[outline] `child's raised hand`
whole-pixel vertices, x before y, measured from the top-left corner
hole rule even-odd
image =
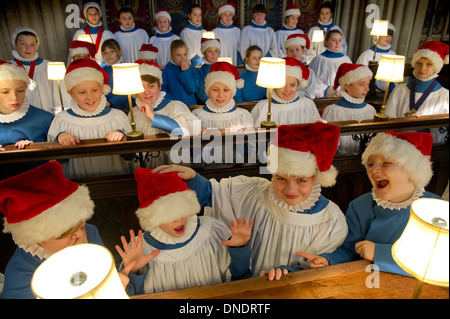
[[[130,230],[130,243],[128,244],[124,235],[121,239],[123,247],[123,251],[118,244],[115,247],[122,259],[124,264],[124,269],[128,267],[130,264],[136,262],[130,271],[135,273],[142,268],[154,258],[161,251],[156,250],[148,255],[144,255],[143,250],[143,235],[140,229],[138,233],[137,240],[133,230]]]
[[[117,131],[112,131],[107,134],[106,134],[105,138],[106,138],[108,142],[118,142],[122,140],[124,136],[125,135],[121,132]]]
[[[181,70],[183,71],[188,70],[190,66],[189,65],[189,64],[188,60],[182,60],[180,63]]]
[[[154,113],[153,107],[151,103],[147,102],[142,102],[140,106],[139,105],[139,110],[145,114],[148,119],[153,120],[155,114]]]
[[[288,274],[288,270],[287,269],[275,268],[277,269],[273,268],[268,271],[261,271],[260,273],[260,277],[262,277],[267,276],[269,281],[278,280],[280,280],[282,276]]]
[[[24,149],[24,148],[34,142],[32,141],[26,140],[22,140],[20,141],[19,141],[15,143],[15,147],[19,149]]]
[[[78,139],[69,133],[62,133],[58,135],[57,139],[59,144],[60,144],[63,146],[71,146],[79,144],[80,142]]]
[[[310,261],[310,268],[318,268],[326,266],[329,266],[329,263],[327,259],[321,256],[312,255],[304,252],[299,252],[301,251],[297,252],[297,256],[306,258],[307,259]]]
[[[240,217],[235,224],[235,222],[231,220],[231,228],[232,236],[230,240],[221,242],[221,246],[239,247],[246,246],[249,242],[254,221],[251,220],[247,228],[247,221],[245,218],[241,221]]]

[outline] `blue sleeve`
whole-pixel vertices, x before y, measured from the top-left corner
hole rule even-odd
[[[374,264],[379,267],[380,271],[392,273],[412,277],[402,269],[398,265],[395,261],[392,256],[392,248],[393,244],[384,244],[376,243],[375,247],[375,251]]]
[[[204,177],[197,173],[195,177],[191,180],[187,182],[187,186],[192,190],[193,190],[197,193],[197,197],[201,206],[204,207],[212,207],[212,185],[210,181]]]
[[[159,114],[155,114],[151,124],[151,127],[158,128],[163,130],[170,134],[174,135],[175,136],[182,136],[183,134],[182,130],[176,121],[169,117],[164,115]]]
[[[200,78],[199,81],[199,85],[196,94],[197,99],[204,105],[209,98],[205,91],[205,83],[203,78]]]
[[[178,79],[183,86],[186,91],[190,94],[195,94],[197,91],[199,87],[200,78],[198,72],[198,71],[194,66],[190,66],[190,68],[180,73],[179,72]]]
[[[245,101],[244,102],[243,88],[238,88],[236,92],[236,94],[234,98],[236,104],[237,103],[244,103]]]
[[[237,280],[245,278],[250,274],[250,262],[251,248],[250,243],[246,246],[242,247],[226,247],[229,253],[231,258],[230,269],[232,280]]]
[[[149,268],[148,263],[146,266],[146,271],[140,274],[135,274],[130,272],[129,275],[130,281],[126,288],[126,292],[129,296],[143,294],[144,292],[144,284],[146,276],[148,272]]]
[[[168,92],[168,90],[169,77],[168,72],[169,72],[165,67],[162,72],[162,78],[163,80],[161,86],[161,90],[165,92]]]
[[[303,270],[305,269],[299,266],[297,267],[283,265],[282,266],[276,267],[274,268],[279,269],[277,268],[282,269],[286,269],[290,272],[301,271],[299,270]]]
[[[97,227],[91,224],[86,223],[86,227],[85,225],[87,237],[88,242],[92,244],[96,244],[102,246],[104,246],[104,244],[101,238],[98,230]]]
[[[110,93],[106,96],[108,102],[112,105],[110,106],[117,109],[125,110],[129,110],[128,99],[129,98],[125,95],[117,95]]]

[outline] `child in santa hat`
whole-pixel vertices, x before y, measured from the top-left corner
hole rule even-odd
[[[394,261],[391,253],[393,243],[400,237],[408,221],[410,214],[410,206],[417,198],[441,198],[436,195],[426,191],[424,187],[428,184],[432,176],[432,165],[430,158],[433,143],[431,133],[400,133],[389,131],[378,135],[373,138],[362,156],[362,163],[366,168],[368,177],[373,186],[373,190],[357,198],[350,203],[346,215],[349,232],[342,246],[333,252],[316,256],[302,252],[298,254],[309,259],[311,267],[319,267],[346,262],[363,258],[374,262],[382,271],[395,273],[408,276]]]
[[[130,230],[131,244],[130,246],[122,236],[123,250],[118,246],[115,247],[124,260],[124,267],[136,259],[136,264],[131,270],[129,277],[135,294],[150,293],[212,284],[241,278],[247,274],[249,267],[250,247],[249,243],[252,229],[253,220],[248,223],[246,219],[231,222],[231,231],[223,221],[207,216],[197,216],[200,210],[200,206],[195,192],[189,189],[184,181],[175,173],[162,174],[156,173],[149,169],[138,168],[135,173],[138,188],[139,208],[136,212],[141,226],[145,233],[139,231],[138,236],[134,238],[134,232]]]
[[[334,95],[327,91],[334,86],[335,77],[339,66],[343,63],[352,63],[349,57],[343,53],[342,43],[343,45],[343,34],[337,30],[331,30],[326,33],[324,43],[326,50],[321,54],[315,57],[314,58],[309,65],[309,68],[313,70],[319,82],[316,93],[316,98],[321,98]]]
[[[293,34],[288,36],[287,40],[285,41],[284,46],[286,53],[286,57],[291,57],[296,59],[305,65],[305,60],[304,56],[306,51],[310,48],[310,41],[306,34]],[[306,97],[314,100],[317,89],[318,82],[315,74],[313,70],[309,69],[308,85],[304,89],[302,86],[298,86],[299,95],[302,97]]]
[[[317,107],[313,101],[305,97],[300,97],[298,90],[299,86],[306,88],[308,84],[309,75],[309,69],[301,62],[294,58],[286,57],[286,85],[282,88],[273,89],[271,108],[272,120],[279,125],[290,124],[312,123],[321,119]],[[251,112],[254,121],[256,125],[267,119],[268,105],[268,99],[257,102]]]
[[[61,110],[61,105],[58,87],[56,81],[50,80],[48,78],[47,66],[50,61],[46,59],[39,58],[37,50],[40,44],[40,39],[37,33],[34,29],[26,27],[19,27],[14,30],[11,36],[11,42],[14,49],[12,52],[13,59],[7,62],[14,63],[25,69],[28,74],[31,83],[28,87],[26,95],[31,105],[49,112],[55,114]]]
[[[73,40],[78,40],[78,35],[90,35],[91,41],[96,47],[96,51],[94,59],[100,64],[104,61],[102,55],[101,48],[102,42],[108,39],[114,38],[114,34],[110,31],[103,28],[101,19],[102,17],[102,13],[100,5],[96,2],[92,1],[84,4],[82,11],[81,17],[81,21],[86,23],[88,25],[85,27],[77,30],[73,36]],[[70,63],[70,59],[68,63]]]
[[[361,64],[369,66],[369,62],[374,60],[375,44],[377,44],[377,51],[375,57],[375,61],[380,61],[382,55],[397,55],[396,52],[391,49],[391,42],[396,30],[395,26],[390,23],[388,25],[388,36],[373,36],[373,46],[369,49],[363,52],[359,57],[356,62],[356,64]],[[376,80],[375,84],[378,89],[384,92],[385,91],[387,82],[385,81]],[[399,84],[391,81],[389,88],[389,93]],[[378,37],[378,42],[376,41]]]
[[[144,29],[138,28],[135,25],[135,18],[134,13],[132,9],[127,7],[123,7],[118,11],[118,16],[120,24],[120,30],[114,33],[114,36],[121,48],[123,53],[123,62],[128,63],[132,63],[137,60],[137,54],[142,44],[147,44],[149,41],[149,37],[147,33]]]
[[[341,98],[333,104],[326,107],[322,115],[323,119],[329,122],[357,120],[359,122],[369,119],[373,119],[376,112],[375,108],[364,101],[369,90],[369,86],[373,73],[368,67],[363,65],[343,63],[338,69],[335,79],[333,90],[337,91],[340,86]],[[359,149],[359,143],[353,140],[351,136],[341,136],[340,139],[337,153],[341,154],[358,153]]]
[[[4,216],[4,233],[10,233],[17,247],[5,270],[5,283],[3,293],[3,298],[12,298],[16,299],[35,298],[31,289],[31,280],[34,272],[38,266],[53,254],[69,246],[87,243],[104,245],[96,227],[85,222],[94,214],[94,204],[90,197],[88,188],[78,184],[64,177],[61,165],[54,160],[38,167],[0,182],[0,211]]]
[[[144,61],[157,63],[159,54],[159,49],[151,44],[143,44],[138,52],[138,60]]]
[[[406,84],[402,84],[395,88],[389,97],[386,106],[385,114],[394,118],[408,116],[414,116],[438,114],[449,114],[449,90],[443,87],[436,79],[445,64],[449,64],[449,46],[443,42],[435,41],[428,41],[422,45],[414,55],[411,64],[414,69],[413,73],[414,77]],[[444,144],[447,132],[441,133],[439,128],[430,129],[435,144]]]
[[[5,150],[4,146],[14,144],[16,148],[23,149],[30,144],[34,142],[45,142],[47,139],[47,133],[53,118],[52,114],[30,104],[26,96],[27,88],[30,83],[30,79],[25,69],[14,64],[0,60],[0,152]],[[12,176],[34,167],[39,164],[34,162],[32,163],[26,163],[2,164],[0,167],[0,180]]]
[[[189,7],[188,12],[188,25],[181,31],[180,35],[180,39],[186,43],[188,50],[188,59],[191,65],[196,66],[201,66],[201,58],[204,56],[201,52],[201,39],[205,31],[202,27],[202,10],[200,4],[194,4]]]
[[[156,12],[154,16],[154,23],[155,25],[154,30],[156,34],[150,38],[148,43],[155,46],[159,51],[157,62],[161,69],[164,69],[170,59],[170,44],[175,40],[180,39],[180,37],[172,32],[171,21],[171,17],[168,11],[163,8],[159,8]]]
[[[213,63],[217,62],[220,54],[222,45],[220,39],[216,37],[215,39],[203,38],[201,40],[201,51],[203,55],[202,60],[203,64],[199,70],[199,74],[200,80],[199,87],[196,93],[197,100],[199,104],[204,105],[206,101],[209,97],[205,91],[205,79],[210,70]]]
[[[244,64],[238,51],[241,32],[241,29],[233,25],[233,18],[236,12],[236,5],[231,2],[225,4],[218,7],[218,14],[220,19],[220,23],[216,28],[212,30],[217,38],[222,39],[220,57],[224,57],[231,58],[233,66]]]
[[[69,109],[57,114],[49,129],[48,136],[48,141],[56,141],[65,146],[78,145],[80,140],[89,139],[104,138],[109,142],[121,141],[127,132],[131,132],[131,126],[128,118],[123,111],[106,106],[106,96],[111,90],[108,81],[108,74],[93,59],[87,58],[73,61],[67,69],[64,80],[65,86],[72,98]],[[120,155],[77,158],[71,159],[63,164],[66,176],[70,178],[80,178],[126,174],[130,174],[132,169],[132,163],[123,160]]]
[[[332,163],[338,142],[340,129],[336,126],[318,122],[312,124],[293,126],[279,126],[275,139],[270,147],[268,168],[272,175],[271,181],[264,178],[240,176],[223,179],[219,181],[206,179],[190,168],[182,166],[162,166],[153,171],[161,173],[174,172],[187,181],[189,188],[196,191],[200,204],[205,207],[212,207],[207,213],[228,223],[238,218],[244,218],[255,221],[252,234],[251,274],[256,277],[273,267],[284,265],[292,267],[306,266],[303,259],[298,259],[296,253],[305,250],[310,253],[315,252],[332,252],[343,242],[347,234],[347,226],[344,215],[337,205],[321,195],[321,188],[334,186],[338,172]]]
[[[299,7],[295,4],[293,5],[288,5],[283,13],[283,27],[275,32],[277,40],[279,47],[280,57],[284,57],[288,56],[286,50],[285,43],[288,37],[295,34],[296,35],[304,34],[303,30],[297,28],[298,23],[301,13]]]
[[[76,40],[72,40],[70,45],[69,52],[69,56],[70,54],[71,61],[79,59],[90,58],[95,58],[96,48],[94,44],[89,42]]]

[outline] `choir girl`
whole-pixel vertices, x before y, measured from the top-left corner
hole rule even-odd
[[[123,251],[120,246],[115,246],[122,258],[125,266],[132,262],[137,261],[129,274],[130,280],[130,294],[150,293],[212,284],[239,279],[247,275],[249,268],[250,248],[249,244],[253,223],[250,219],[248,225],[246,219],[230,222],[231,228],[222,221],[208,216],[197,216],[201,208],[198,201],[195,191],[189,189],[181,177],[174,173],[165,173],[143,168],[138,168],[135,173],[138,191],[139,207],[136,213],[144,233],[140,230],[137,237],[130,231],[131,246],[122,236]]]
[[[261,58],[262,58],[262,50],[257,46],[253,45],[248,48],[245,55],[245,66],[246,70],[241,73],[240,76],[244,81],[244,87],[240,90],[242,90],[242,102],[257,102],[266,97],[266,88],[257,85],[256,82],[257,77]]]
[[[194,4],[189,7],[188,12],[188,25],[181,31],[180,35],[180,39],[186,43],[188,50],[188,59],[192,66],[201,66],[201,59],[203,56],[201,52],[201,39],[205,31],[202,27],[202,10],[199,4]]]
[[[208,97],[205,91],[205,79],[211,68],[212,64],[218,61],[222,47],[222,41],[216,37],[215,39],[203,38],[201,40],[201,51],[203,55],[202,61],[203,63],[199,71],[199,79],[200,77],[199,87],[196,93],[198,103],[204,105]]]
[[[304,34],[303,30],[297,28],[298,21],[301,14],[299,7],[296,5],[288,5],[283,13],[283,27],[275,32],[277,38],[277,42],[279,47],[279,57],[286,57],[287,55],[286,49],[284,45],[288,37],[294,34]]]

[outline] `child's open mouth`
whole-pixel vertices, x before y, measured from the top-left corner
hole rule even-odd
[[[183,225],[179,226],[179,227],[174,229],[174,231],[178,234],[180,234],[184,233],[185,226]]]
[[[384,189],[389,183],[389,181],[385,179],[378,179],[380,180],[376,180],[376,184],[378,189]]]

